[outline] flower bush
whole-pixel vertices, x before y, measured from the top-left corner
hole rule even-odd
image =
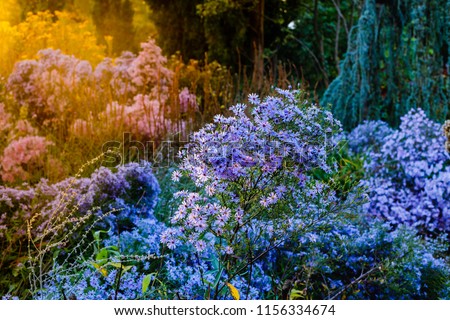
[[[250,283],[247,276],[238,275],[230,281],[240,294],[241,299],[289,298],[296,299],[434,299],[449,298],[449,267],[445,259],[435,257],[442,255],[446,247],[438,242],[426,242],[418,237],[412,229],[403,227],[391,233],[389,225],[361,216],[335,217],[326,229],[310,231],[291,238],[281,247],[274,249],[254,264]],[[214,248],[216,240],[211,234],[203,239],[208,244],[202,252],[187,244],[183,244],[168,252],[161,246],[160,239],[167,229],[166,225],[158,221],[151,214],[146,217],[136,217],[134,229],[120,232],[103,232],[105,237],[92,256],[68,269],[56,267],[47,275],[44,288],[36,293],[35,298],[64,299],[212,299],[211,286],[217,279],[217,274],[220,267],[220,257]],[[218,299],[232,299],[229,291],[223,289]],[[228,280],[226,274],[221,275],[222,282]],[[259,238],[263,243],[267,239]]]
[[[261,101],[255,94],[249,98],[253,105],[247,110],[244,105],[234,106],[230,117],[217,116],[214,123],[193,134],[191,141],[181,153],[181,162],[178,168],[162,169],[163,201],[156,208],[156,181],[149,167],[130,164],[114,172],[105,168],[98,169],[89,179],[78,179],[73,186],[79,190],[72,203],[82,212],[102,218],[105,223],[95,222],[105,231],[79,228],[91,241],[82,240],[81,245],[56,247],[48,252],[55,256],[52,269],[43,274],[43,283],[33,285],[33,298],[43,299],[233,299],[230,288],[237,291],[242,299],[441,299],[450,297],[450,268],[445,257],[446,245],[439,239],[425,239],[413,229],[418,225],[392,227],[392,219],[387,222],[365,215],[359,188],[350,183],[342,193],[340,179],[347,174],[348,167],[334,161],[346,154],[337,151],[333,134],[339,131],[339,125],[328,112],[302,100],[299,92],[278,90],[276,94]],[[366,152],[373,157],[365,162],[366,169],[374,159],[381,159],[390,138],[367,139]],[[442,169],[434,178],[426,180],[424,187],[429,197],[438,195],[448,182]],[[400,133],[402,127],[388,136],[398,137],[399,146],[411,137]],[[53,194],[52,199],[56,201],[65,195]],[[412,112],[404,118],[418,120]],[[427,122],[420,130],[433,127]],[[23,197],[34,197],[28,191]],[[154,194],[148,199],[141,194]],[[370,143],[380,143],[376,149]],[[385,127],[379,123],[374,127]],[[134,205],[137,198],[140,205]]]
[[[181,247],[169,254],[162,255],[160,237],[167,228],[163,223],[157,221],[153,216],[145,218],[136,217],[136,227],[128,231],[124,231],[119,234],[110,231],[89,260],[73,265],[69,268],[61,266],[54,267],[46,276],[46,280],[42,288],[35,293],[35,298],[46,299],[146,299],[178,298],[189,299],[200,299],[211,298],[208,294],[208,285],[205,281],[214,282],[217,270],[217,256],[211,248],[207,252],[203,252],[200,259],[197,252],[186,247]],[[261,299],[271,288],[270,284],[271,280],[265,273],[261,264],[257,263],[248,295],[242,298],[255,299]],[[231,282],[237,289],[243,292],[247,290],[247,278],[238,277]],[[224,292],[219,298],[228,299],[232,298],[228,292]],[[146,278],[150,279],[147,288],[142,288]],[[117,276],[121,269],[120,282]]]
[[[26,136],[13,141],[4,149],[3,154],[0,158],[0,171],[2,180],[6,182],[25,181],[31,180],[30,179],[31,170],[35,175],[38,171],[45,163],[45,157],[49,146],[54,144],[46,139],[47,138],[36,136]]]
[[[70,178],[55,184],[50,184],[45,180],[32,187],[23,190],[14,188],[0,187],[0,245],[2,252],[2,261],[0,268],[5,276],[5,280],[24,276],[28,273],[24,265],[27,260],[36,267],[35,263],[41,258],[45,261],[51,260],[55,248],[64,252],[62,259],[68,263],[72,263],[82,250],[85,254],[92,251],[91,231],[98,229],[109,229],[113,232],[120,230],[132,229],[137,218],[149,217],[154,209],[160,189],[157,181],[152,173],[152,169],[149,163],[131,163],[112,171],[106,168],[97,169],[89,178]],[[23,245],[28,243],[28,237],[36,247],[29,248],[33,256],[29,257],[26,250],[19,250]],[[7,283],[1,282],[2,292]]]
[[[136,58],[132,62],[128,70],[132,83],[136,86],[136,90],[141,93],[148,92],[155,98],[166,100],[169,94],[168,89],[171,84],[173,76],[173,72],[167,68],[167,58],[163,56],[161,48],[157,46],[154,40],[150,39],[149,41],[141,44],[141,50]]]
[[[120,56],[115,59],[109,58],[108,57],[101,61],[96,67],[94,71],[94,75],[96,84],[96,88],[99,92],[104,91],[111,95],[113,101],[117,101],[121,103],[127,103],[130,98],[135,94],[136,90],[131,81],[131,77],[128,71],[136,57],[136,55],[130,52],[123,52]]]
[[[8,123],[20,125],[17,131],[29,131],[29,135],[38,135],[38,132],[46,132],[58,148],[65,151],[57,153],[68,159],[54,159],[62,162],[78,160],[80,154],[93,149],[96,155],[106,141],[121,139],[125,131],[133,134],[133,138],[140,141],[161,139],[170,134],[182,132],[186,133],[194,124],[195,116],[199,111],[196,98],[187,87],[178,88],[178,82],[174,83],[174,72],[169,68],[167,60],[152,39],[142,45],[142,50],[136,55],[126,51],[116,59],[106,58],[94,68],[89,61],[79,59],[72,55],[65,54],[60,50],[48,49],[40,50],[36,59],[24,60],[17,63],[8,78],[6,88],[13,98],[8,100],[7,110],[11,113],[3,112]],[[86,158],[79,159],[80,166],[95,155],[88,154]],[[62,179],[67,175],[65,168],[57,178]],[[28,129],[31,122],[36,130],[33,134]],[[69,143],[77,148],[64,148]],[[16,137],[11,137],[5,144],[10,142]],[[77,152],[79,147],[84,152]]]
[[[90,90],[92,85],[92,69],[91,64],[87,61],[77,59],[73,56],[64,55],[60,50],[47,49],[39,51],[37,60],[24,60],[17,63],[13,72],[8,79],[8,89],[13,94],[14,98],[22,104],[28,106],[29,117],[41,125],[49,127],[62,123],[71,122],[75,118],[82,115],[85,108],[75,107],[92,99],[93,94]],[[78,94],[78,101],[74,101],[74,93]]]
[[[288,266],[292,266],[293,274],[285,283],[285,287],[293,289],[289,292],[289,297],[295,299],[427,299],[450,298],[449,283],[450,268],[447,261],[439,257],[447,250],[444,244],[422,241],[411,228],[401,227],[392,233],[389,225],[374,221],[361,219],[351,220],[339,220],[325,232],[309,234],[301,239],[301,245]]]
[[[215,121],[194,134],[189,145],[181,153],[181,171],[173,171],[173,180],[178,181],[183,174],[191,178],[200,191],[196,192],[182,191],[176,194],[181,203],[171,219],[174,226],[163,233],[161,240],[170,250],[182,244],[187,244],[200,253],[214,248],[219,256],[220,267],[216,276],[219,280],[225,274],[229,281],[245,272],[249,272],[251,278],[253,264],[261,257],[283,243],[291,235],[309,228],[318,228],[327,221],[325,217],[340,209],[333,191],[325,184],[311,175],[312,170],[333,171],[327,163],[328,152],[334,148],[330,137],[341,128],[329,112],[300,99],[300,91],[277,90],[279,96],[271,96],[262,101],[255,94],[248,98],[253,105],[249,116],[245,113],[246,106],[239,104],[231,108],[233,117],[216,116]],[[216,280],[214,298],[219,296],[221,288]],[[211,236],[215,239],[207,242],[204,238]]]
[[[388,124],[382,121],[365,121],[354,129],[347,135],[346,139],[347,139],[350,151],[356,154],[363,154],[369,152],[378,152],[385,141],[386,137],[393,133],[394,130],[389,127]]]
[[[34,293],[35,297],[41,299],[65,299],[69,298],[81,300],[104,299],[124,299],[153,298],[160,299],[165,293],[154,288],[156,284],[144,291],[142,285],[147,274],[155,278],[157,268],[161,263],[160,238],[161,232],[165,229],[165,225],[157,221],[151,212],[145,217],[134,216],[135,225],[134,229],[118,232],[110,230],[109,232],[96,232],[96,243],[94,253],[86,260],[81,260],[69,267],[65,265],[54,267],[46,276],[45,281],[41,289]],[[104,240],[100,240],[101,233],[108,234]]]
[[[371,215],[381,217],[385,219],[395,226],[405,224],[416,227],[422,235],[436,235],[442,232],[450,232],[450,204],[449,200],[450,188],[450,179],[449,154],[444,150],[445,139],[441,132],[441,125],[428,119],[421,109],[411,111],[403,117],[399,129],[386,136],[378,152],[375,149],[368,153],[365,166],[366,176],[364,183],[369,189],[370,202],[367,206],[367,212]]]

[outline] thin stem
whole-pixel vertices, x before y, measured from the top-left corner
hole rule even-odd
[[[341,294],[356,283],[360,281],[364,278],[371,274],[373,272],[380,269],[382,267],[378,266],[374,266],[373,268],[362,274],[357,278],[340,290],[334,295],[330,298],[330,300],[334,300],[335,299]]]
[[[117,281],[116,286],[114,300],[117,300],[118,295],[120,287],[120,283],[122,274],[122,268],[123,264],[121,260],[120,265],[120,267],[119,272],[117,277]]]

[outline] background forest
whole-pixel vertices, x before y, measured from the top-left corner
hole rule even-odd
[[[450,120],[449,48],[450,40],[450,0],[188,0],[1,0],[0,7],[0,295],[5,299],[448,299],[450,295]]]

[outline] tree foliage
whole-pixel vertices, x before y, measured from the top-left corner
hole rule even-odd
[[[106,45],[107,44],[106,37],[111,36],[112,38],[111,48],[109,48],[112,52],[119,55],[123,51],[137,51],[138,48],[135,47],[134,37],[133,18],[134,13],[131,1],[129,0],[94,0],[94,4],[92,13],[92,17],[97,29],[98,37],[101,42]]]
[[[398,0],[390,2],[370,0],[366,0],[358,23],[351,31],[346,57],[341,66],[341,73],[331,84],[323,97],[322,104],[332,104],[335,115],[348,127],[353,127],[365,119],[383,119],[397,126],[400,117],[413,107],[421,107],[432,119],[442,120],[449,116],[448,108],[450,93],[450,84],[448,80],[449,52],[450,0],[431,0],[426,2],[415,0]]]
[[[191,1],[189,3],[177,0],[164,1],[145,0],[155,12],[153,18],[160,33],[159,42],[166,53],[171,54],[179,50],[186,61],[191,58],[201,59],[206,51],[210,60],[218,60],[221,64],[230,66],[237,71],[242,71],[247,67],[256,69],[261,74],[261,68],[272,73],[275,79],[277,78],[277,67],[280,62],[296,65],[297,70],[291,70],[293,74],[299,78],[303,78],[305,83],[321,90],[326,87],[331,79],[337,75],[337,66],[345,51],[348,30],[356,19],[360,9],[360,0],[346,1],[333,0],[332,3],[316,0],[308,0],[301,3],[297,0],[278,1],[272,0],[261,1],[257,0],[233,1],[217,0]],[[254,75],[253,80],[258,82],[259,78]]]

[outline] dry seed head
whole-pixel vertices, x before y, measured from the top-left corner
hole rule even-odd
[[[450,153],[450,120],[447,120],[444,125],[443,128],[444,136],[445,136],[447,140],[445,144],[446,151]]]

